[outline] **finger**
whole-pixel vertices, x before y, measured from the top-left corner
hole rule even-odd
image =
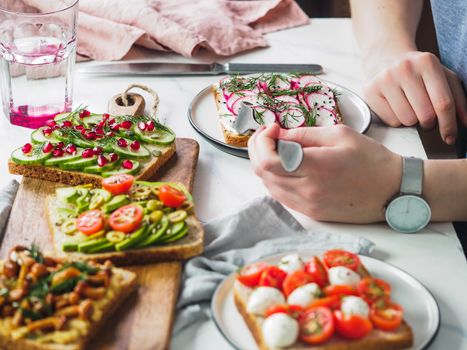
[[[275,181],[263,181],[271,196],[280,202],[284,205],[294,210],[303,212],[303,199],[298,193],[296,188],[293,190],[284,187],[284,182],[279,183]]]
[[[381,91],[397,118],[402,124],[406,126],[410,126],[414,125],[418,122],[416,114],[414,111],[402,89],[399,84],[387,84],[382,86]]]
[[[466,95],[458,78],[453,72],[449,71],[446,75],[455,103],[457,118],[461,121],[463,125],[467,127],[467,100]]]
[[[380,91],[373,91],[371,87],[365,90],[364,94],[365,100],[368,104],[374,113],[386,124],[392,127],[400,127],[401,123],[395,114],[388,102]]]
[[[345,137],[346,134],[351,133],[350,129],[343,125],[334,125],[336,126],[316,127],[304,127],[293,129],[281,129],[279,135],[280,140],[293,141],[302,145],[302,147],[321,147],[325,146],[330,147],[334,146],[340,137]],[[344,129],[348,129],[350,130],[342,130]]]
[[[249,158],[252,164],[255,165],[256,163],[256,153],[255,142],[257,135],[263,131],[266,127],[262,125],[253,133],[253,134],[248,140],[248,152]]]

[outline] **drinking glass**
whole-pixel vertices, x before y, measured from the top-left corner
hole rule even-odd
[[[32,128],[37,128],[43,125],[57,114],[70,111],[72,104],[73,74],[76,51],[76,29],[78,9],[78,0],[0,0],[0,76],[1,92],[4,112],[12,124]],[[30,5],[35,3],[37,7]]]

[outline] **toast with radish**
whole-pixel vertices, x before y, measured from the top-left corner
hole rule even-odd
[[[285,255],[277,265],[269,265],[261,262],[246,266],[239,271],[234,286],[234,300],[236,307],[250,330],[260,350],[269,350],[285,348],[296,350],[395,350],[406,349],[412,346],[413,336],[411,328],[403,318],[403,309],[391,300],[391,286],[381,279],[373,278],[360,261],[358,255],[342,250],[334,249],[324,253],[322,259],[315,256],[304,262],[298,254]]]
[[[251,130],[244,134],[239,134],[232,126],[243,101],[251,103],[255,111],[255,116],[257,123],[267,125],[276,122],[282,127],[287,129],[308,126],[326,126],[342,123],[342,118],[339,111],[337,100],[338,93],[316,77],[308,74],[288,74],[268,73],[248,76],[230,76],[213,85],[212,90],[216,103],[220,123],[226,143],[238,147],[246,147],[253,130]]]

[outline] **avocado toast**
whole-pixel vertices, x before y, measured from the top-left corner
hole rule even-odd
[[[58,256],[67,256],[78,259],[102,261],[109,260],[118,265],[126,265],[175,260],[182,260],[201,253],[203,244],[203,231],[200,223],[194,214],[192,197],[181,183],[155,183],[139,181],[133,182],[131,175],[121,174],[105,179],[102,188],[94,188],[89,185],[57,188],[55,195],[48,197],[46,211],[55,251]]]
[[[132,174],[138,179],[144,180],[150,177],[175,154],[175,135],[172,130],[161,124],[156,120],[147,116],[111,116],[107,114],[93,114],[85,109],[79,109],[70,113],[59,114],[53,120],[49,120],[46,126],[33,131],[31,135],[31,142],[13,151],[9,163],[9,169],[10,173],[72,185],[89,184],[100,186],[103,178],[122,173]]]

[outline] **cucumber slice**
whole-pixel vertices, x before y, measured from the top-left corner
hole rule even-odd
[[[46,160],[52,156],[52,152],[47,153],[41,152],[43,151],[39,149],[35,149],[27,154],[26,154],[22,152],[22,148],[17,148],[19,149],[14,150],[11,155],[11,158],[15,163],[20,164],[28,165],[41,164]]]
[[[66,142],[69,143],[70,141],[79,147],[86,148],[90,148],[94,147],[94,143],[91,141],[86,140],[80,137],[73,137],[65,136],[61,130],[57,128],[53,133],[56,139],[60,141]]]
[[[111,171],[119,167],[121,163],[122,162],[116,161],[118,162],[109,163],[101,167],[99,165],[95,165],[89,166],[84,168],[83,171],[87,173],[98,174]]]
[[[102,114],[95,114],[93,113],[89,116],[81,119],[87,126],[91,125],[95,125],[102,121]]]
[[[47,166],[58,166],[63,163],[73,161],[80,159],[81,159],[82,149],[77,149],[77,153],[75,155],[67,154],[61,157],[52,157],[43,162],[46,167]]]
[[[129,139],[124,139],[127,141],[128,145],[127,147],[120,147],[116,144],[113,144],[112,147],[113,151],[120,156],[125,158],[134,159],[145,159],[150,158],[150,152],[142,145],[141,145],[139,150],[136,151],[131,149],[130,145],[133,141]]]
[[[154,129],[152,132],[144,131],[135,126],[134,130],[135,136],[144,142],[151,144],[158,144],[165,145],[173,143],[175,139],[175,134],[169,130],[171,129],[164,130],[160,129]]]
[[[54,137],[53,134],[53,133],[49,136],[45,136],[43,132],[43,131],[45,128],[46,127],[42,127],[32,132],[31,137],[32,142],[35,143],[39,143],[41,144],[45,142],[57,143],[60,141]]]
[[[171,243],[179,240],[183,238],[187,234],[189,229],[188,226],[184,226],[182,230],[175,235],[169,236],[164,238],[161,242],[167,244],[167,243]]]
[[[69,112],[65,113],[58,114],[54,117],[54,121],[59,122],[63,122],[61,121],[67,120],[70,114]]]
[[[62,163],[58,164],[60,168],[66,170],[78,170],[83,169],[86,167],[96,164],[97,159],[96,155],[91,158],[82,158],[78,160]]]
[[[101,175],[104,177],[108,177],[119,174],[135,174],[139,171],[140,165],[141,164],[137,161],[133,161],[133,168],[131,169],[126,169],[122,167],[119,168],[115,170],[107,172],[103,172]]]

